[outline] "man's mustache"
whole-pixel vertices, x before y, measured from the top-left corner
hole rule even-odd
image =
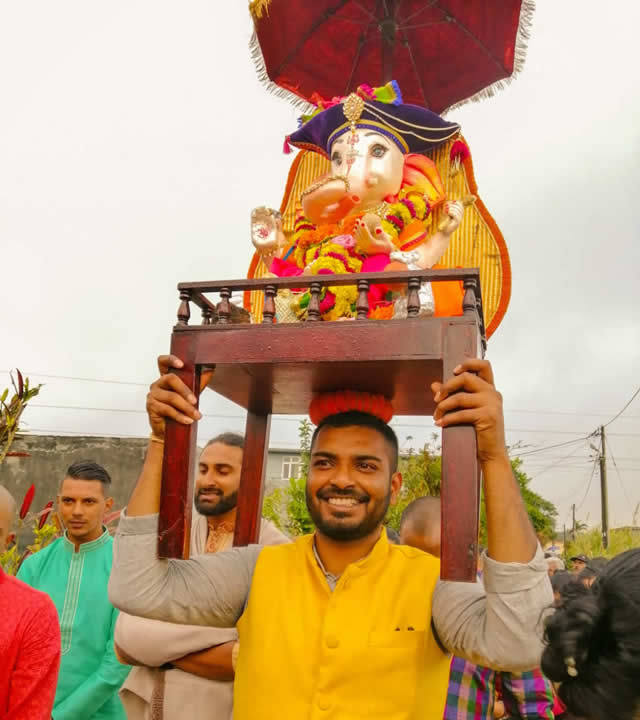
[[[211,486],[207,487],[203,487],[199,488],[195,496],[198,497],[205,493],[209,494],[214,493],[212,494],[223,495],[223,491],[219,488],[215,486]]]

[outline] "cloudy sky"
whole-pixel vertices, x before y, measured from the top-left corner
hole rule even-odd
[[[283,136],[295,127],[296,110],[266,93],[257,80],[247,47],[252,28],[245,2],[118,0],[103,2],[34,0],[0,5],[0,251],[1,283],[0,386],[8,382],[7,370],[17,365],[46,386],[23,419],[34,433],[146,435],[144,399],[158,353],[166,351],[177,304],[177,281],[244,277],[252,253],[247,224],[252,206],[279,204],[291,158],[281,154]],[[580,520],[599,521],[599,485],[585,436],[616,415],[640,385],[640,306],[637,283],[640,254],[639,86],[638,82],[640,3],[618,0],[615,13],[594,0],[539,0],[524,73],[498,97],[454,111],[473,152],[480,194],[501,227],[511,252],[515,288],[507,317],[490,342],[489,353],[505,403],[509,443],[520,443],[534,488],[557,504],[561,528],[575,501]],[[640,398],[608,428],[611,525],[630,523],[640,496]],[[241,410],[206,393],[203,402],[202,438],[223,429],[243,429]],[[431,421],[402,418],[396,428],[405,447],[419,445],[431,432]],[[296,419],[275,419],[271,445],[296,447]]]

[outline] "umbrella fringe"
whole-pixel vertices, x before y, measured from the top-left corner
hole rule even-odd
[[[259,80],[269,93],[277,97],[285,99],[304,114],[311,114],[316,109],[314,105],[290,91],[274,83],[269,77],[264,58],[256,32],[254,31],[249,44],[250,52],[256,71]]]
[[[509,86],[513,79],[522,72],[526,59],[533,18],[535,11],[535,0],[522,0],[519,21],[514,50],[514,66],[512,74],[508,77],[497,81],[469,97],[450,106],[443,111],[442,116],[447,114],[470,102],[479,102],[492,97]]]

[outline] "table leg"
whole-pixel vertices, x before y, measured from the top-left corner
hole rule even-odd
[[[240,484],[239,488],[235,531],[234,538],[234,546],[241,546],[258,542],[259,537],[264,486],[264,481],[266,470],[271,414],[258,414],[248,411],[246,423],[245,442]]]
[[[443,580],[474,582],[476,578],[480,494],[479,489],[479,467],[475,431],[473,425],[462,425],[443,429],[442,435],[441,532],[441,576]],[[453,324],[447,327],[444,341],[443,364],[443,378],[450,378],[453,374],[453,369],[467,358],[477,357],[477,328],[471,325]]]
[[[158,531],[158,555],[162,558],[189,558],[189,552],[193,483],[193,474],[196,458],[197,421],[190,425],[186,425],[167,419],[166,423],[163,462],[161,498]],[[197,398],[200,393],[200,367],[194,364],[192,342],[185,334],[173,333],[170,352],[184,361],[184,368],[174,371],[192,391]]]

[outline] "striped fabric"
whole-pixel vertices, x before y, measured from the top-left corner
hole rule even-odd
[[[451,664],[449,689],[443,719],[448,720],[492,720],[496,684],[499,685],[501,696],[505,706],[506,717],[512,720],[553,720],[553,695],[550,683],[539,670],[530,671],[522,673],[498,673],[487,668],[481,667],[455,656]]]
[[[552,688],[550,683],[542,674],[540,670],[535,670],[521,673],[500,673],[502,697],[504,703],[507,716],[515,720],[519,719],[540,718],[546,720],[553,720],[554,716],[553,709],[554,701]]]
[[[453,656],[451,664],[449,687],[443,720],[492,720],[493,716],[492,712],[495,687],[495,674],[492,670],[475,665],[461,658]]]

